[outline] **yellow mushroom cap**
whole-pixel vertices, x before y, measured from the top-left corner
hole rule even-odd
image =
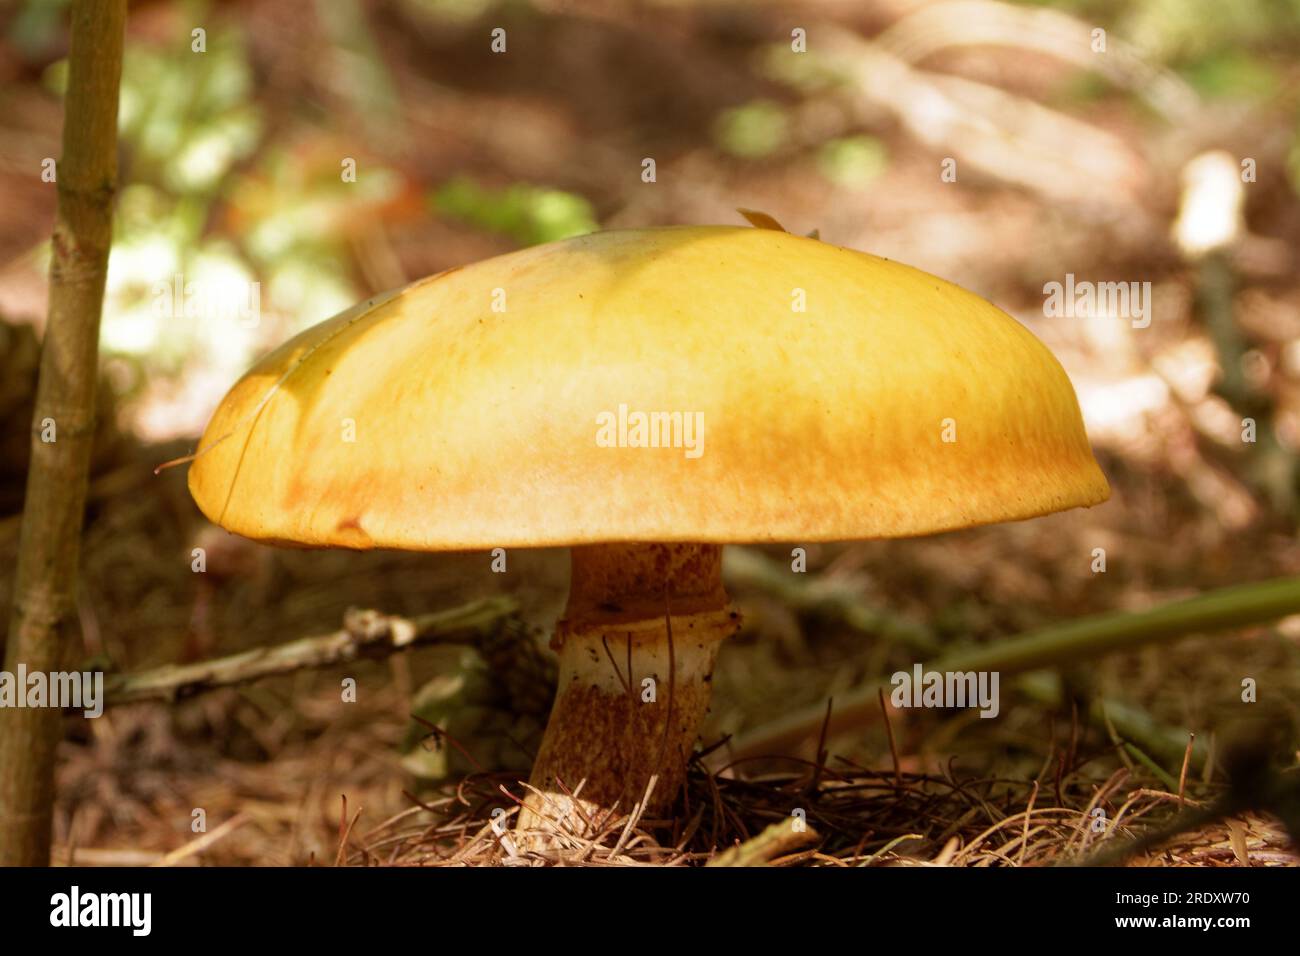
[[[260,361],[223,399],[207,428],[189,472],[190,493],[210,520],[249,538],[310,546],[443,550],[634,541],[746,542],[847,540],[914,535],[1017,519],[1105,501],[1110,490],[1090,451],[1073,388],[1059,363],[1031,333],[997,307],[953,284],[905,265],[770,229],[681,227],[600,233],[528,249],[436,275],[365,302],[298,335]]]

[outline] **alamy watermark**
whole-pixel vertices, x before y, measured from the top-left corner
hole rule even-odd
[[[1087,280],[1077,281],[1073,273],[1066,273],[1065,282],[1050,281],[1043,286],[1044,302],[1044,316],[1050,318],[1061,317],[1074,318],[1114,317],[1131,319],[1133,328],[1147,328],[1151,321],[1151,281],[1092,282]]]
[[[704,412],[658,411],[629,411],[627,404],[619,404],[617,412],[603,411],[596,416],[596,445],[603,448],[682,448],[687,459],[695,459],[702,456],[704,449]]]
[[[900,709],[914,707],[950,709],[980,707],[980,718],[995,718],[1000,711],[999,690],[1000,676],[998,671],[983,671],[951,672],[925,671],[919,663],[914,665],[912,672],[900,671],[892,675],[891,682],[894,686],[890,699],[893,706]]]
[[[0,708],[55,708],[63,710],[82,710],[85,717],[96,718],[102,715],[104,707],[104,675],[102,671],[88,672],[58,672],[28,671],[25,663],[19,663],[16,672],[0,671]]]
[[[58,928],[95,927],[129,927],[135,937],[149,936],[151,932],[152,894],[147,892],[98,893],[81,891],[78,885],[72,885],[68,893],[56,893],[51,898],[50,925]]]
[[[241,328],[254,329],[261,323],[260,283],[243,281],[186,280],[180,272],[169,281],[159,281],[152,285],[152,310],[155,317],[167,319],[194,319],[228,321],[237,321]]]

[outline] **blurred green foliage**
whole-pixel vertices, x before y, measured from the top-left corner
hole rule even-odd
[[[1300,32],[1300,2],[1293,0],[1144,0],[1123,4],[1117,7],[1125,35],[1145,53],[1163,62],[1177,65],[1193,63],[1202,58],[1226,51],[1269,47],[1277,40],[1290,36],[1293,40]]]
[[[888,167],[888,155],[884,144],[873,136],[857,135],[831,140],[822,146],[818,154],[818,168],[827,179],[836,184],[848,188],[860,188],[867,185],[879,177]]]
[[[1235,52],[1244,55],[1267,50],[1290,51],[1300,37],[1300,0],[1018,0],[1024,6],[1049,6],[1112,30],[1152,60],[1193,74],[1201,62]]]
[[[259,142],[262,130],[261,110],[253,100],[253,79],[242,36],[231,29],[210,33],[205,54],[191,53],[187,43],[157,50],[135,45],[125,60],[120,111],[121,136],[130,146],[131,179],[154,182],[175,195],[209,195],[238,161],[248,156]]]
[[[210,30],[205,54],[193,53],[188,32],[163,47],[129,42],[123,68],[119,121],[123,148],[120,191],[109,270],[102,338],[105,352],[149,360],[150,372],[178,372],[196,348],[230,352],[231,369],[246,363],[252,336],[184,320],[163,289],[181,274],[183,283],[199,282],[231,289],[255,282],[254,272],[233,241],[210,233],[209,220],[223,183],[236,164],[250,156],[260,140],[263,126],[241,35],[236,30]],[[66,59],[47,69],[46,84],[60,93],[66,81]]]
[[[1300,196],[1300,132],[1293,139],[1288,155],[1287,168],[1289,182],[1293,190]]]
[[[25,0],[19,7],[9,25],[6,36],[17,48],[34,61],[47,51],[58,47],[63,41],[65,30],[65,18],[64,9],[72,0]]]
[[[573,193],[526,184],[516,184],[501,188],[484,187],[471,177],[463,176],[452,179],[436,190],[432,198],[432,206],[439,215],[508,236],[524,245],[538,244],[589,233],[599,228],[591,206],[586,199]]]
[[[472,22],[502,4],[497,0],[402,0],[403,4],[415,14],[432,22],[456,25]]]
[[[1279,68],[1242,51],[1221,51],[1202,57],[1184,70],[1185,77],[1200,94],[1207,97],[1228,96],[1243,98],[1264,98],[1272,96],[1281,89],[1282,80]]]
[[[771,155],[784,145],[788,136],[788,122],[784,108],[771,100],[759,99],[739,107],[728,110],[719,116],[714,129],[714,136],[717,143],[724,151],[740,158],[757,159]]]
[[[338,149],[312,138],[318,134],[304,124],[293,137],[273,128],[256,94],[255,79],[242,27],[208,16],[208,4],[190,4],[171,35],[161,40],[128,40],[123,72],[119,123],[122,142],[121,181],[101,340],[106,353],[132,359],[135,380],[120,382],[127,389],[162,376],[208,371],[219,380],[233,379],[268,344],[344,309],[361,296],[354,283],[350,240],[358,209],[374,209],[401,189],[400,176],[377,163],[366,163],[354,181],[343,181]],[[231,308],[193,308],[188,288],[228,301],[255,302],[260,312],[254,324]],[[60,93],[66,80],[66,60],[47,69],[46,84]],[[206,23],[206,50],[193,51],[189,23]]]
[[[349,101],[368,128],[375,134],[382,136],[392,131],[401,134],[401,105],[394,81],[371,29],[366,12],[359,0],[316,0],[315,12],[329,40],[330,73],[334,80],[334,88]]]

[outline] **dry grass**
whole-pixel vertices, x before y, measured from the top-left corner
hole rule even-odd
[[[1183,803],[1192,808],[1214,798],[1212,787],[1185,799],[1158,787],[1140,769],[1103,772],[1109,755],[1058,752],[1033,780],[962,773],[951,759],[935,773],[867,769],[842,758],[781,762],[781,768],[748,777],[739,766],[711,776],[697,760],[675,820],[644,820],[633,806],[592,823],[586,832],[548,833],[522,839],[512,830],[516,804],[524,791],[516,773],[476,773],[415,797],[396,762],[396,743],[404,729],[392,690],[380,690],[340,721],[322,693],[304,696],[292,717],[266,721],[265,702],[233,690],[185,704],[175,718],[156,704],[122,708],[97,721],[94,742],[67,745],[60,775],[59,862],[92,865],[138,864],[475,866],[584,865],[606,866],[738,864],[728,850],[741,845],[744,862],[784,866],[1039,866],[1087,862],[1094,853],[1174,819]],[[1128,862],[1156,866],[1297,866],[1300,858],[1280,823],[1266,815],[1248,813],[1195,828]],[[258,762],[225,756],[256,730],[273,753]],[[190,830],[195,807],[206,811],[207,833]],[[803,810],[805,833],[794,825],[795,810]],[[1094,830],[1097,808],[1104,812],[1104,831]]]
[[[520,833],[509,829],[513,810],[503,814],[498,809],[517,797],[509,777],[488,775],[469,778],[451,791],[390,818],[358,839],[348,839],[339,857],[355,865],[598,865],[945,866],[1039,866],[1089,864],[1095,854],[1173,819],[1182,803],[1177,795],[1133,785],[1125,770],[1099,785],[1082,777],[1066,782],[1059,800],[1044,800],[1038,784],[1011,780],[877,773],[849,766],[837,771],[818,764],[801,772],[741,781],[694,772],[679,820],[645,821],[635,807],[628,813],[613,813],[583,831]],[[1267,866],[1300,865],[1300,857],[1283,828],[1270,817],[1248,814],[1179,834],[1156,851],[1139,854],[1126,861],[1134,865]],[[1094,827],[1096,808],[1109,808],[1104,829]],[[805,823],[795,823],[792,806],[803,810]]]

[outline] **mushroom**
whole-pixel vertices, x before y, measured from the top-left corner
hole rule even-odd
[[[740,623],[720,580],[721,545],[731,542],[815,542],[919,535],[1035,516],[1104,501],[1110,489],[1092,456],[1072,385],[1054,357],[1030,332],[1000,309],[955,285],[906,265],[774,230],[709,226],[603,232],[527,249],[426,278],[370,300],[307,330],[266,356],[233,387],[212,416],[189,473],[189,489],[205,516],[229,530],[260,541],[301,546],[432,551],[570,546],[572,588],[553,643],[560,657],[559,687],[519,822],[580,824],[641,800],[650,819],[670,813],[707,709],[716,654]]]

